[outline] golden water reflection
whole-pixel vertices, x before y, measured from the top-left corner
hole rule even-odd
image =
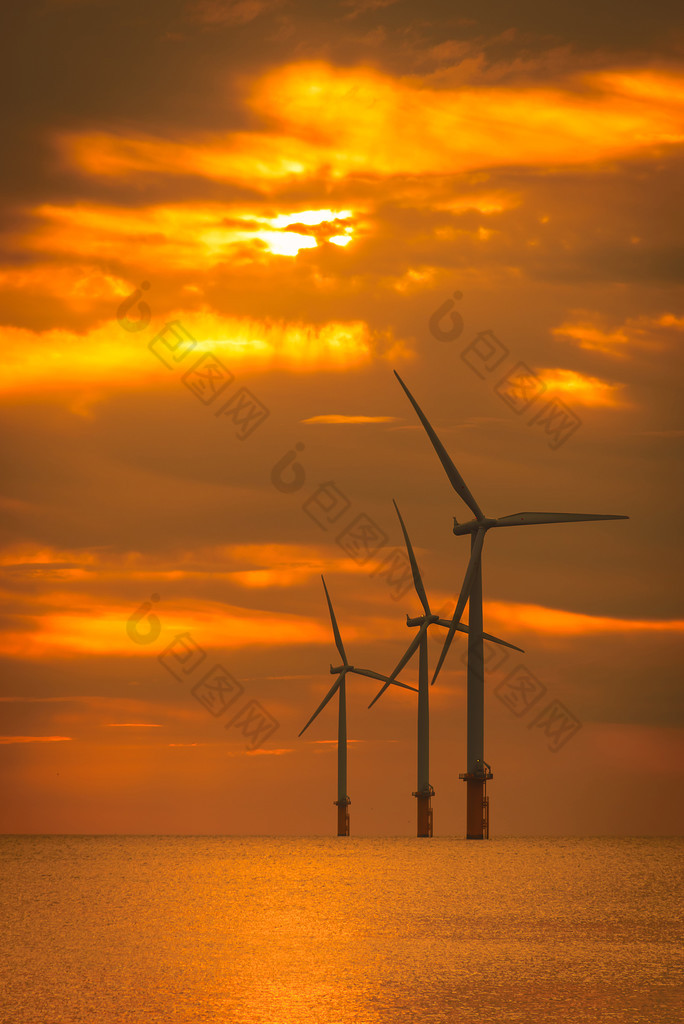
[[[118,837],[7,837],[1,842],[6,927],[3,932],[5,1023],[93,1024],[161,1022],[184,1024],[386,1024],[518,1021],[527,1024],[663,1021],[677,1019],[676,949],[683,916],[671,893],[683,845],[681,840],[513,839],[474,844],[462,840]]]

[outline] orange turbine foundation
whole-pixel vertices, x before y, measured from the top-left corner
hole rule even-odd
[[[337,808],[337,836],[350,836],[350,820],[349,807],[350,801],[348,798],[343,801],[339,800],[335,801]]]
[[[431,795],[418,794],[414,794],[417,798],[417,837],[433,837],[433,811],[431,805]]]

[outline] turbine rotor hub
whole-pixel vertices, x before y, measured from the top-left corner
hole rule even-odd
[[[487,518],[481,520],[476,519],[465,523],[460,523],[454,518],[453,534],[459,535],[473,534],[482,529],[487,530],[496,525],[497,519]]]

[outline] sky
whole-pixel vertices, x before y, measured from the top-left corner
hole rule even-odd
[[[320,577],[325,576],[350,662],[385,674],[393,668],[414,634],[404,617],[419,613],[392,498],[403,513],[433,610],[451,615],[468,559],[468,542],[451,528],[472,516],[452,489],[392,370],[398,371],[426,412],[479,504],[492,517],[530,510],[622,514],[627,520],[490,531],[483,552],[485,629],[525,651],[486,646],[486,738],[492,835],[681,834],[682,734],[682,304],[681,181],[684,135],[683,17],[669,5],[454,3],[352,0],[323,5],[293,0],[30,0],[4,11],[2,68],[7,148],[2,166],[0,250],[3,470],[0,588],[2,831],[11,833],[330,834],[335,829],[337,696],[300,739],[297,735],[333,683],[328,667],[339,663]],[[377,683],[354,675],[347,682],[351,832],[410,836],[415,830],[416,694],[393,687],[368,711]],[[465,642],[458,635],[431,694],[431,778],[436,836],[465,834]],[[445,631],[429,639],[433,665]],[[416,659],[400,678],[416,683]]]

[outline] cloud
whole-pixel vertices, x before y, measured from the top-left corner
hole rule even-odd
[[[127,634],[126,625],[134,610],[111,601],[102,602],[72,591],[67,595],[43,594],[30,613],[24,608],[9,615],[9,621],[0,634],[0,654],[25,658],[62,657],[77,654],[109,654],[129,657],[141,650]],[[169,604],[164,610],[164,646],[172,643],[177,636],[191,634],[200,647],[241,648],[256,644],[263,646],[327,642],[329,638],[322,623],[301,615],[279,614],[189,598],[183,607]],[[61,606],[71,609],[65,612],[52,610]]]
[[[148,650],[135,647],[126,632],[126,622],[136,609],[71,591],[68,595],[42,594],[37,601],[18,609],[15,617],[11,616],[0,634],[0,652],[6,655],[20,655],[25,658],[56,657],[78,654],[130,656]],[[326,622],[319,616],[309,618],[302,614],[277,613],[189,597],[183,603],[167,601],[155,607],[162,619],[164,631],[155,650],[158,654],[180,634],[189,635],[203,649],[222,648],[234,650],[254,646],[275,648],[295,644],[329,644],[330,637]],[[496,623],[491,629],[510,633],[511,629],[562,636],[617,633],[684,632],[684,620],[640,619],[594,616],[538,605],[512,602],[490,601],[485,604],[486,615]],[[396,635],[396,617],[375,612],[366,616],[363,621],[345,625],[345,638],[351,641],[393,639]],[[107,723],[110,727],[127,728],[161,727],[155,723],[136,722]],[[368,571],[342,559],[341,566],[357,573]],[[245,586],[272,586],[274,581],[267,577]],[[57,612],[52,608],[69,605],[72,612]],[[319,575],[321,564],[311,567],[311,575]],[[324,564],[327,572],[335,571],[332,564]]]
[[[473,169],[520,165],[540,167],[589,164],[684,141],[684,88],[677,74],[634,69],[620,74],[587,74],[561,86],[499,86],[433,89],[393,78],[370,68],[337,68],[320,60],[286,65],[261,77],[250,100],[255,113],[278,126],[273,130],[174,138],[139,135],[124,136],[105,131],[62,133],[55,141],[66,164],[87,174],[130,178],[143,173],[197,175],[213,180],[249,183],[268,194],[281,182],[321,175],[333,181],[364,173],[377,178],[401,174],[454,174]]]
[[[619,397],[619,392],[625,387],[624,383],[607,381],[572,370],[561,368],[538,369],[537,374],[546,384],[550,394],[558,394],[563,397],[572,400],[573,404],[595,407],[607,407],[611,408],[624,407],[627,403]]]
[[[632,619],[588,615],[539,605],[492,601],[485,603],[486,614],[507,628],[518,628],[529,632],[562,636],[621,633],[662,632],[684,632],[684,620],[670,619],[666,620]]]
[[[6,744],[54,742],[71,741],[73,737],[59,736],[0,736],[0,744]]]
[[[5,587],[20,587],[25,580],[68,580],[74,583],[88,581],[87,585],[129,590],[132,582],[163,590],[165,582],[176,586],[181,581],[196,584],[211,578],[234,582],[243,587],[289,586],[303,583],[325,571],[353,575],[365,573],[365,569],[340,554],[339,549],[330,550],[327,546],[267,542],[174,547],[161,551],[78,549],[59,549],[27,543],[6,547],[0,554],[0,572],[7,574]],[[17,564],[15,558],[26,559]]]
[[[305,742],[311,743],[319,745],[337,745],[337,739],[332,740],[328,739],[322,740],[315,740],[307,739]],[[357,739],[347,739],[347,744],[357,744],[365,742],[365,741]]]
[[[368,13],[378,11],[396,4],[399,0],[342,0],[341,6],[349,9],[349,13],[345,17],[348,19],[353,19]]]
[[[204,398],[211,398],[211,392],[234,377],[233,370],[290,368],[306,371],[369,365],[376,359],[395,361],[406,353],[406,346],[388,331],[374,330],[361,320],[322,323],[226,317],[205,306],[198,310],[173,310],[165,321],[145,333],[144,340],[137,334],[125,332],[115,320],[82,333],[60,328],[44,331],[34,331],[19,327],[0,328],[4,346],[0,391],[7,393],[99,390],[100,394],[90,391],[90,407],[110,389],[187,388],[204,388]],[[189,384],[180,381],[183,372],[197,364],[202,356],[206,361]]]
[[[162,728],[163,726],[157,723],[104,723],[105,727],[126,728]]]
[[[586,321],[569,321],[552,330],[553,335],[558,338],[575,342],[579,347],[589,350],[595,350],[621,356],[625,354],[621,347],[626,346],[629,339],[624,329],[602,330],[594,324]]]
[[[206,27],[216,28],[247,24],[266,13],[270,13],[282,6],[283,0],[195,0],[186,7],[186,15],[190,21],[194,21]]]
[[[301,420],[302,423],[333,424],[357,424],[380,423],[396,422],[399,418],[390,416],[359,416],[336,414],[324,414]]]
[[[230,757],[279,756],[295,752],[293,748],[286,748],[266,749],[260,748],[255,750],[237,751],[231,751],[226,754]]]
[[[641,351],[652,352],[661,352],[681,343],[681,335],[684,330],[684,319],[668,312],[656,316],[644,315],[628,318],[620,325],[608,327],[606,316],[594,311],[577,311],[561,325],[552,329],[552,334],[558,339],[572,343],[581,349],[598,352],[620,358],[632,357]]]

